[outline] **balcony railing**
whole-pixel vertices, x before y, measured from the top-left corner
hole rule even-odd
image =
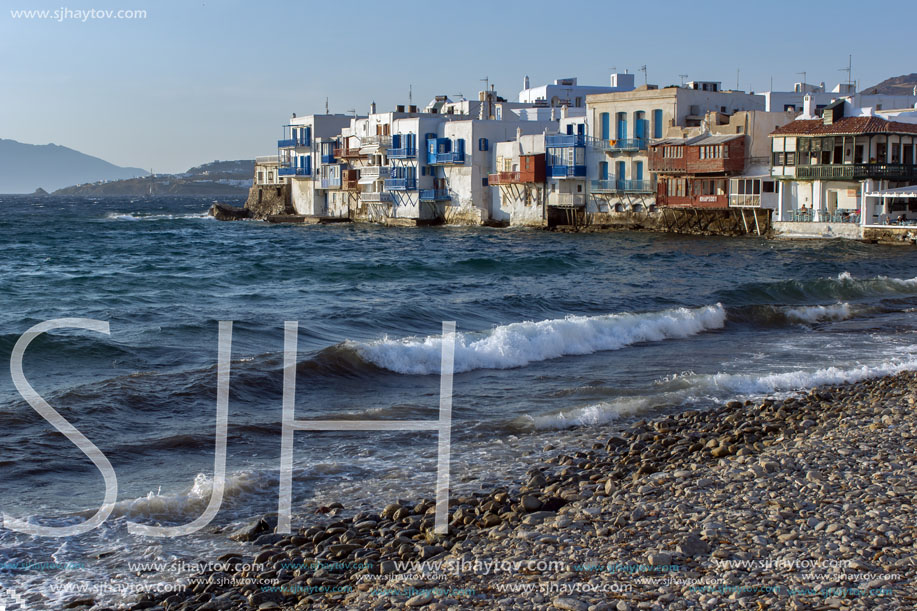
[[[548,196],[548,206],[565,207],[580,207],[585,206],[585,194],[563,193],[550,193]]]
[[[375,135],[373,136],[369,136],[362,138],[360,144],[361,148],[386,147],[391,145],[392,140],[390,135]]]
[[[342,183],[341,177],[326,177],[321,179],[321,188],[323,189],[340,188]]]
[[[389,166],[367,166],[360,169],[360,179],[364,181],[370,181],[379,179],[389,177],[391,171]]]
[[[621,151],[631,151],[646,150],[648,142],[646,138],[622,139],[604,139],[594,138],[590,140],[593,147],[598,150],[602,150],[610,152]]]
[[[613,177],[609,179],[593,180],[591,182],[591,191],[597,193],[612,193],[618,191],[617,182]]]
[[[553,178],[567,178],[586,177],[586,165],[576,165],[570,166],[556,165],[548,167],[548,175]]]
[[[619,191],[627,193],[652,193],[654,190],[652,181],[646,180],[632,180],[618,179],[616,182],[618,190]]]
[[[359,148],[346,148],[340,147],[333,149],[333,156],[336,158],[354,158],[365,157],[367,153],[362,153]]]
[[[342,179],[341,184],[341,188],[344,190],[349,190],[351,191],[359,189],[359,184],[358,180],[354,179]]]
[[[465,161],[465,153],[462,151],[452,151],[450,152],[436,153],[428,152],[427,159],[428,164],[463,164]]]
[[[361,201],[375,203],[387,203],[392,201],[392,194],[389,192],[362,192],[360,196]]]
[[[422,201],[448,201],[452,199],[447,189],[427,189],[420,191],[419,199]]]
[[[808,210],[804,211],[800,210],[793,210],[786,213],[784,221],[789,222],[802,222],[845,223],[858,224],[860,221],[860,215],[854,212],[852,213],[838,212],[831,214],[824,210]]]
[[[506,172],[501,172],[488,175],[488,185],[498,185],[517,184],[522,182],[521,172],[517,171],[510,171]]]
[[[278,148],[287,148],[299,146],[304,147],[310,146],[310,141],[305,138],[293,138],[287,139],[278,140]]]
[[[390,191],[395,191],[416,190],[417,186],[416,178],[391,178],[385,180],[384,185],[385,190]]]
[[[412,159],[416,157],[417,153],[416,147],[402,147],[400,148],[393,148],[388,150],[387,156],[391,159]]]
[[[586,136],[582,134],[556,134],[546,136],[545,143],[546,147],[566,147],[585,146],[586,140]]]
[[[270,155],[268,156],[256,156],[255,161],[256,164],[270,165],[271,164],[279,164],[279,159],[277,155]]]
[[[893,180],[910,180],[917,179],[917,165],[869,163],[871,164],[817,165],[796,165],[796,177],[802,179],[865,179],[869,178]]]
[[[278,176],[312,176],[311,168],[293,167],[282,167],[278,169]]]

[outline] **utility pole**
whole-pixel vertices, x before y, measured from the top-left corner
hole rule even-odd
[[[645,86],[648,85],[647,71],[647,67],[646,65],[642,65],[640,69],[644,74]]]
[[[326,115],[330,114],[329,111],[329,99],[326,95],[325,106],[325,113]]]

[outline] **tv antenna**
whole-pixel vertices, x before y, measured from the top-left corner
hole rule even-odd
[[[328,97],[326,97],[325,104],[325,113],[326,115],[330,114],[329,111],[329,101]]]
[[[736,87],[736,91],[740,91],[740,68],[737,67],[737,74]]]
[[[357,114],[355,109],[350,109],[345,112],[350,113],[352,113],[355,118]]]
[[[679,74],[678,76],[680,77],[681,81],[681,86],[684,87],[686,83],[686,80],[688,76],[687,74]]]
[[[453,94],[453,96],[461,99],[458,101],[464,100],[465,98],[464,94],[460,92],[458,93]]]
[[[647,72],[647,65],[643,65],[638,69],[644,73],[644,77],[645,85],[649,84],[648,83]]]
[[[485,82],[485,91],[489,90],[489,77],[486,77],[486,76],[482,79],[478,79],[482,82]]]
[[[412,105],[412,84],[409,84],[409,105]]]
[[[848,65],[845,67],[838,70],[847,72],[847,84],[849,85],[853,83],[852,78],[852,55],[848,55]]]

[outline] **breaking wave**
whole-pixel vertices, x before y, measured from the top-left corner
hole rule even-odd
[[[499,326],[484,334],[456,333],[455,373],[481,369],[507,369],[568,355],[580,355],[619,349],[637,343],[683,338],[723,327],[726,320],[726,309],[720,304],[693,309],[681,308],[642,314],[625,313],[596,316],[574,316],[536,322],[526,321]],[[442,337],[438,335],[419,338],[392,339],[386,338],[370,343],[345,342],[344,346],[350,348],[371,364],[402,374],[428,375],[440,372]]]

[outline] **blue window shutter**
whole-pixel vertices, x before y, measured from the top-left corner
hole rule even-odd
[[[663,119],[663,112],[660,108],[653,111],[653,138],[662,138],[662,133],[663,127],[662,123]]]
[[[456,142],[456,152],[460,154],[464,154],[465,148],[465,143],[464,139],[458,139]]]

